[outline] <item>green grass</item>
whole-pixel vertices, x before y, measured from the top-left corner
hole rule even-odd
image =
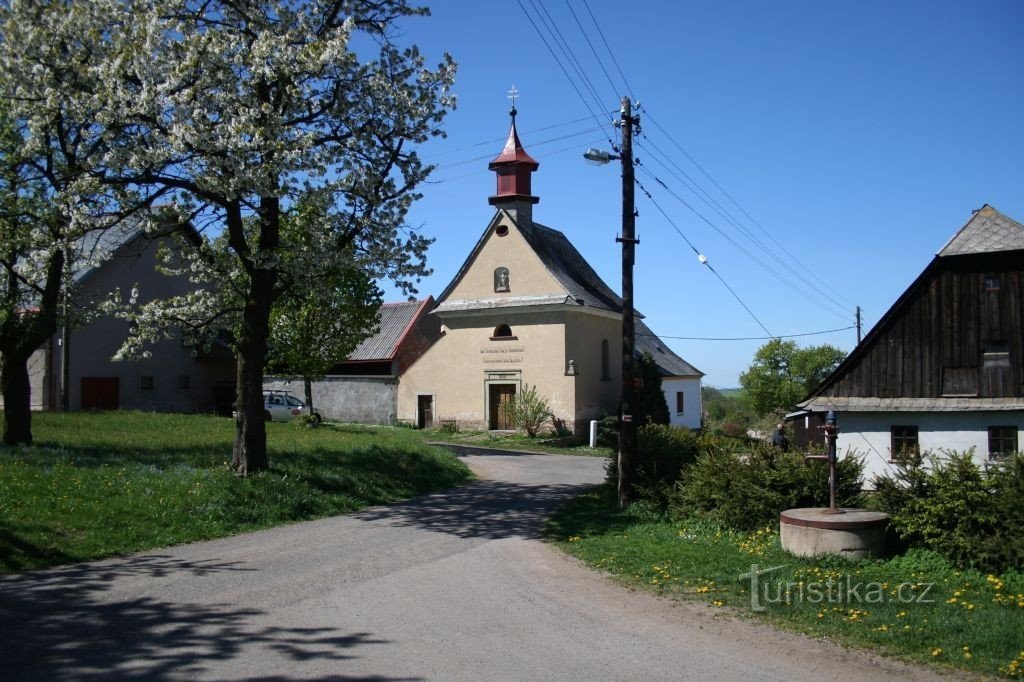
[[[774,527],[751,533],[736,533],[698,519],[674,524],[645,511],[642,505],[626,513],[616,509],[613,491],[605,486],[576,499],[561,509],[546,527],[547,536],[570,554],[628,584],[673,598],[702,600],[712,608],[725,608],[817,637],[866,648],[914,662],[924,662],[981,673],[1014,677],[1024,676],[1024,574],[1017,571],[994,577],[973,571],[958,571],[936,554],[915,551],[892,559],[848,562],[838,558],[798,559],[782,551]],[[783,567],[762,576],[757,592],[763,613],[752,612],[751,580],[740,575],[779,566]]]
[[[271,470],[244,479],[229,471],[234,422],[222,417],[121,412],[102,413],[34,414],[33,419],[35,446],[0,448],[0,572],[13,572],[80,561],[216,537],[347,512],[460,484],[472,477],[468,469],[451,454],[426,445],[419,435],[407,430],[328,425],[310,430],[291,423],[267,424]]]
[[[591,448],[585,444],[566,442],[553,437],[539,436],[532,438],[520,433],[496,433],[484,431],[464,431],[452,432],[441,429],[434,429],[421,432],[427,440],[463,445],[535,452],[539,453],[602,457],[608,457],[613,453],[612,449],[604,447]]]

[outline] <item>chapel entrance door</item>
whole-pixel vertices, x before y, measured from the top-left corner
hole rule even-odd
[[[510,430],[515,428],[505,414],[505,405],[516,395],[516,388],[515,384],[491,384],[489,387],[489,430]]]

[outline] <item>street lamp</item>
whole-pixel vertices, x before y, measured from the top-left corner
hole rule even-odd
[[[634,380],[634,367],[635,325],[633,299],[633,269],[635,258],[635,247],[638,241],[635,237],[634,171],[632,149],[632,139],[633,127],[639,122],[632,115],[630,98],[624,97],[622,101],[620,126],[622,131],[621,153],[617,155],[597,149],[588,149],[584,154],[585,160],[596,165],[603,165],[617,159],[622,161],[622,235],[615,240],[622,243],[622,373],[620,431],[618,461],[618,495],[620,507],[627,508],[634,499],[633,474],[636,458],[636,430],[633,412],[636,406]]]

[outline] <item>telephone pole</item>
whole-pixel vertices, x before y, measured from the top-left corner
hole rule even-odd
[[[857,342],[858,346],[861,343],[862,333],[861,306],[860,308],[859,304],[856,308],[856,318]]]
[[[639,118],[632,115],[632,103],[628,96],[622,98],[620,127],[622,139],[619,155],[592,148],[584,152],[584,158],[600,166],[618,158],[622,163],[622,234],[615,240],[622,244],[622,381],[620,401],[621,405],[618,459],[617,463],[618,481],[618,498],[621,509],[630,506],[634,500],[634,473],[636,461],[636,425],[634,419],[634,411],[636,407],[635,366],[635,324],[633,300],[633,270],[635,258],[635,248],[639,241],[635,236],[634,164],[632,150],[633,129],[639,125]]]
[[[620,123],[622,142],[620,156],[622,164],[622,235],[616,239],[622,243],[622,365],[621,420],[618,465],[618,496],[621,509],[630,506],[634,499],[633,479],[636,457],[636,427],[633,413],[636,407],[634,377],[635,360],[634,356],[635,336],[635,326],[633,296],[633,271],[635,259],[635,248],[638,241],[635,237],[635,216],[634,171],[632,148],[633,127],[638,124],[638,119],[633,117],[630,98],[626,96],[622,98],[621,119]]]

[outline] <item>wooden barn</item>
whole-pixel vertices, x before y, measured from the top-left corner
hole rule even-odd
[[[1024,426],[1024,226],[985,204],[944,247],[846,359],[822,384],[799,405],[800,411],[789,415],[796,443],[807,442],[829,409],[839,412],[841,450],[858,452],[866,458],[868,477],[888,471],[894,453],[907,449],[939,453],[943,450],[973,451],[978,462],[997,459],[1020,449],[1020,433]]]

